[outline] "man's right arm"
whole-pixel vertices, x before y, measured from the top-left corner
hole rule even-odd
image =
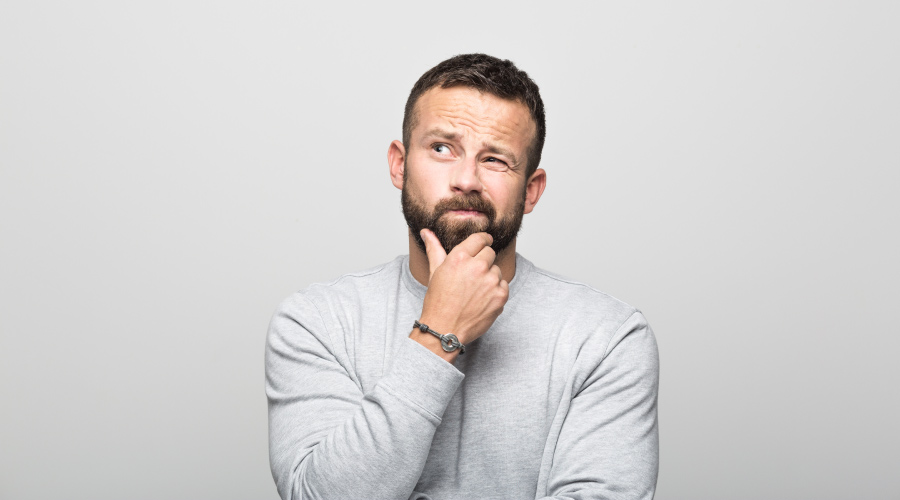
[[[408,498],[423,471],[436,428],[464,375],[451,365],[458,352],[445,353],[433,336],[414,330],[393,355],[393,364],[372,388],[364,393],[346,355],[337,350],[322,315],[313,302],[300,294],[283,303],[271,321],[266,348],[266,384],[269,403],[270,462],[280,495],[286,499],[351,498]],[[492,239],[487,233],[474,233],[447,254],[431,231],[423,230],[430,268],[429,284],[423,306],[421,322],[437,327],[441,333],[454,332],[465,344],[483,335],[502,311],[508,296],[508,283],[503,279],[490,247]]]
[[[355,498],[408,498],[419,479],[429,452],[434,433],[444,411],[464,376],[451,365],[411,339],[403,339],[391,366],[378,383],[365,393],[355,374],[340,362],[321,314],[310,300],[298,294],[283,303],[272,319],[266,344],[266,386],[269,408],[270,462],[279,493],[284,499]]]

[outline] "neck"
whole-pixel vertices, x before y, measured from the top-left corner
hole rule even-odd
[[[409,262],[410,270],[413,276],[418,282],[427,287],[430,276],[430,268],[427,255],[418,247],[412,235],[409,235],[409,253],[410,257]],[[511,283],[516,271],[516,240],[514,239],[502,252],[498,253],[493,263],[499,267],[504,280]]]

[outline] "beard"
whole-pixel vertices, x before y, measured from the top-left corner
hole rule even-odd
[[[524,213],[524,200],[525,194],[523,190],[516,205],[512,211],[498,219],[494,206],[478,194],[461,195],[443,199],[436,204],[433,210],[429,210],[420,200],[414,198],[407,187],[409,182],[404,182],[401,197],[402,210],[411,233],[419,249],[425,252],[425,245],[420,235],[420,231],[427,228],[433,232],[447,253],[471,235],[478,232],[486,232],[492,236],[493,240],[491,247],[497,254],[506,249],[515,239],[521,226]],[[482,213],[485,217],[458,219],[453,219],[448,213],[454,210],[474,210]]]

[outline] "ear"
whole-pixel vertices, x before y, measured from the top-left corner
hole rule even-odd
[[[538,168],[530,177],[527,182],[525,192],[524,214],[532,213],[531,212],[541,197],[546,185],[546,172],[542,169]]]
[[[403,183],[405,163],[405,149],[401,141],[395,140],[390,143],[388,154],[388,159],[390,175],[393,185],[399,189],[403,189]]]

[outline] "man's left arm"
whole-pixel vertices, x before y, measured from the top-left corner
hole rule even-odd
[[[652,331],[641,313],[636,311],[618,329],[611,339],[600,362],[595,365],[572,398],[569,409],[561,428],[551,467],[543,472],[546,498],[580,500],[651,499],[655,491],[659,462],[657,407],[659,364],[657,345]]]

